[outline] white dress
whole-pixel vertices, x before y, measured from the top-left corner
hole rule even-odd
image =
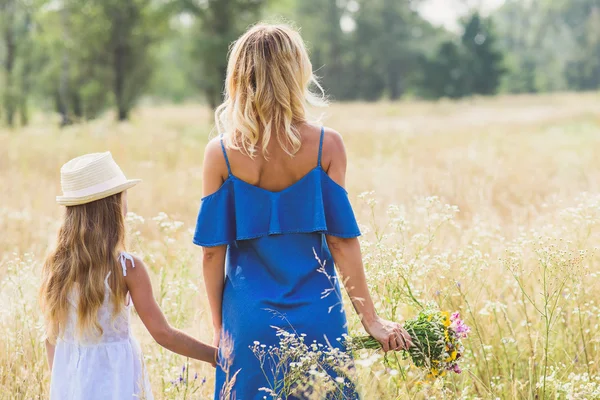
[[[77,304],[77,294],[73,293],[70,299],[72,307],[69,311],[68,321],[63,332],[56,344],[52,370],[50,400],[106,400],[153,399],[140,348],[131,331],[130,318],[131,299],[128,297],[128,303],[117,316],[113,317],[114,308],[112,304],[110,295],[105,296],[105,300],[98,313],[99,322],[103,330],[103,335],[93,340],[87,340],[76,336]],[[126,259],[130,260],[133,266],[133,260],[130,254],[122,253],[119,258],[126,276]],[[111,293],[108,282],[109,273],[105,280],[107,293]]]

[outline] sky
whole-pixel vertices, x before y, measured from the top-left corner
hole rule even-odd
[[[451,30],[457,30],[458,27],[457,20],[468,12],[470,6],[479,6],[484,13],[491,11],[501,6],[505,0],[427,0],[419,9],[420,14],[435,25],[442,25]]]

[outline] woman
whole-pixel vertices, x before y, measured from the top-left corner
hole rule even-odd
[[[226,78],[226,100],[216,111],[217,125],[222,135],[208,143],[205,154],[203,176],[203,197],[193,243],[203,247],[203,272],[214,325],[216,347],[226,336],[232,348],[226,351],[222,342],[216,381],[215,398],[234,396],[237,400],[263,399],[266,393],[259,388],[269,387],[273,380],[263,369],[251,349],[255,340],[268,346],[279,344],[276,327],[298,334],[304,334],[306,343],[318,342],[328,346],[342,346],[339,340],[347,331],[340,290],[332,263],[337,265],[342,281],[367,332],[381,342],[385,351],[402,349],[411,345],[409,335],[397,324],[378,317],[367,287],[358,238],[360,234],[345,188],[346,156],[341,136],[334,130],[311,125],[306,119],[306,105],[318,99],[307,90],[310,82],[316,83],[303,41],[297,32],[284,25],[259,25],[252,28],[237,41],[231,50]]]

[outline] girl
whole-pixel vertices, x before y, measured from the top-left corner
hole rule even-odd
[[[154,339],[165,348],[181,355],[215,364],[216,348],[201,342],[170,326],[153,297],[150,279],[146,266],[140,259],[125,252],[125,230],[124,217],[127,211],[126,190],[137,184],[140,180],[127,180],[109,152],[84,155],[70,161],[61,168],[62,196],[57,197],[57,203],[67,206],[64,221],[59,231],[57,245],[44,262],[41,295],[41,303],[47,326],[47,338],[46,343],[49,365],[52,372],[50,398],[63,400],[76,399],[97,400],[153,399],[145,371],[139,346],[132,335],[130,324],[130,310],[132,303],[142,321]]]

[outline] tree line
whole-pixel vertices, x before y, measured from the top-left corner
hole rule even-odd
[[[171,102],[201,100],[214,107],[221,102],[228,47],[249,25],[261,19],[291,21],[299,28],[309,47],[313,64],[329,96],[336,100],[375,100],[408,97],[432,99],[495,94],[499,92],[528,93],[562,90],[597,90],[600,86],[600,0],[507,0],[503,6],[486,17],[475,10],[461,21],[461,29],[454,33],[434,26],[417,12],[423,0],[16,0],[0,0],[0,118],[8,125],[27,125],[31,107],[57,111],[63,125],[96,118],[108,109],[114,109],[119,120],[127,120],[133,108],[142,97]]]

